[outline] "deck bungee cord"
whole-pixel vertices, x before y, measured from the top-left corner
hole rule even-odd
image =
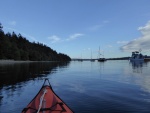
[[[60,100],[60,97],[54,92],[48,79],[45,79],[44,83],[43,83],[42,87],[37,94],[27,106],[27,107],[22,110],[22,113],[74,113],[64,101],[63,102],[61,98]],[[48,84],[47,86],[46,84],[46,80]]]

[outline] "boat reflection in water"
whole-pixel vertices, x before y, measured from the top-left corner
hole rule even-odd
[[[142,60],[137,60],[139,61],[130,61],[130,63],[132,66],[133,72],[136,73],[142,73],[143,66],[144,68],[147,64],[148,63]]]

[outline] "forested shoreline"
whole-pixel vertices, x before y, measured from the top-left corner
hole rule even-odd
[[[7,60],[19,60],[28,61],[26,60],[35,61],[69,61],[72,59],[67,55],[62,53],[58,53],[54,50],[47,46],[41,43],[37,42],[30,42],[24,37],[20,34],[19,33],[17,36],[15,32],[9,33],[4,33],[2,24],[0,22],[0,59]]]

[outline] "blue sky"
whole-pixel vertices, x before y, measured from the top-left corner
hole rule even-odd
[[[141,49],[143,54],[150,55],[150,0],[1,0],[0,15],[0,21],[4,27],[3,29],[5,33],[14,31],[17,35],[19,33],[25,37],[31,42],[40,42],[45,44],[58,52],[64,53],[68,55],[72,58],[91,58],[91,52],[94,59],[98,57],[99,46],[101,52],[106,58],[130,56],[132,51],[139,50]]]

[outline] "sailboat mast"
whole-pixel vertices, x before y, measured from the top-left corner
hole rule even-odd
[[[99,48],[99,59],[101,54],[100,53],[100,45]]]
[[[92,49],[91,51],[91,60],[92,58]]]

